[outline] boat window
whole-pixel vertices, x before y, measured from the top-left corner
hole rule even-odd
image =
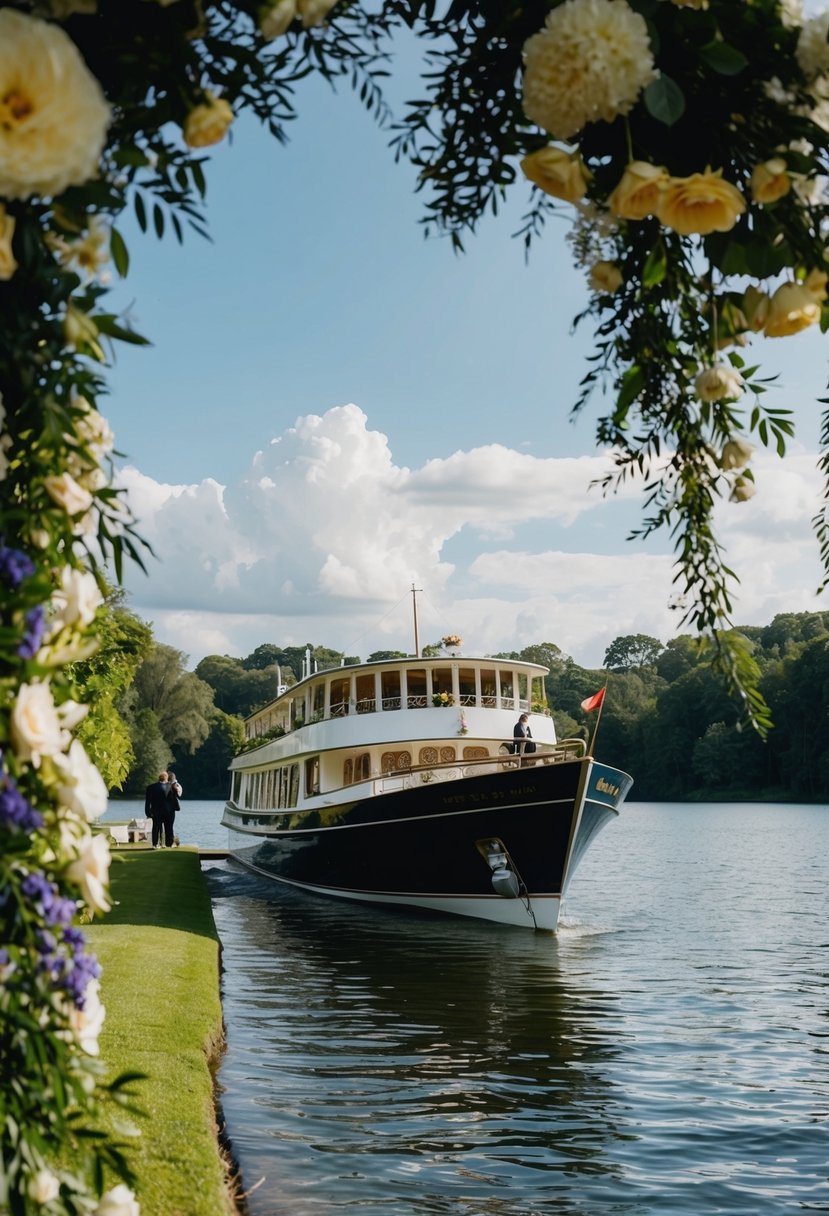
[[[231,800],[238,805],[241,791],[241,772],[233,772],[232,783]]]
[[[522,710],[529,710],[528,677],[525,673],[519,673],[518,681],[519,689],[519,708]]]
[[[469,760],[482,759],[489,756],[487,748],[479,746],[469,746],[463,748],[463,756],[464,760]]]
[[[461,706],[473,706],[477,703],[475,672],[474,668],[465,668],[461,667],[459,670],[459,693]]]
[[[343,785],[350,785],[353,781],[353,761],[351,758],[347,758],[344,762],[343,771]]]
[[[440,748],[440,759],[441,763],[448,763],[454,761],[456,758],[456,751],[455,747],[450,745],[451,746],[444,746]]]
[[[418,762],[422,765],[434,765],[438,763],[438,748],[431,746],[420,748],[418,756]]]
[[[375,689],[375,678],[374,673],[357,676],[355,681],[356,689],[356,709],[358,713],[374,712],[376,708]]]
[[[313,693],[313,715],[321,718],[324,712],[325,690],[324,681],[314,686]]]
[[[453,695],[452,680],[452,669],[448,666],[440,666],[432,669],[432,689],[433,697],[444,695],[450,702]]]
[[[330,706],[330,712],[332,717],[346,716],[348,713],[348,707],[350,687],[350,677],[332,679],[331,683]]]
[[[382,710],[398,710],[401,704],[400,691],[400,671],[382,671],[381,676]]]
[[[509,709],[515,708],[515,697],[513,679],[513,672],[506,670],[500,670],[501,692],[501,697],[502,707]]]
[[[408,708],[426,707],[426,669],[410,669],[407,673],[407,702]]]
[[[490,708],[495,708],[497,704],[497,693],[496,674],[494,669],[481,669],[481,703],[483,707]]]
[[[407,751],[391,751],[382,753],[381,762],[381,772],[387,773],[409,768],[411,767],[411,753]]]
[[[285,765],[280,768],[279,773],[279,790],[278,805],[282,808],[296,804],[291,799],[291,785],[292,777],[294,773],[298,774],[298,765]]]
[[[264,806],[271,807],[275,806],[274,793],[274,788],[276,772],[274,769],[267,770],[265,788],[265,797]]]
[[[313,756],[305,760],[305,796],[308,797],[318,795],[320,791],[320,767],[319,756]]]
[[[367,780],[370,776],[370,754],[368,752],[360,754],[355,760],[354,767],[354,781],[360,781]]]

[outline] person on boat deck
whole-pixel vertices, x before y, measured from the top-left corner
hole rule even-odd
[[[515,743],[515,753],[519,755],[535,752],[536,745],[532,738],[529,722],[529,715],[523,712],[515,725],[513,732]]]
[[[170,790],[169,777],[167,771],[162,771],[159,775],[158,781],[147,787],[145,797],[145,816],[152,819],[152,845],[155,849],[160,846],[160,839],[163,831],[166,847],[173,847],[173,813],[169,805],[168,796]]]
[[[179,800],[182,794],[182,787],[176,778],[175,774],[172,770],[168,770],[167,778],[168,782],[167,803],[168,809],[170,816],[171,832],[173,832],[173,844],[178,847],[178,838],[174,832],[174,823],[176,813],[181,809]]]

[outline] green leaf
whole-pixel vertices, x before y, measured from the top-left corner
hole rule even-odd
[[[653,117],[667,126],[672,126],[685,112],[685,100],[682,91],[673,79],[663,73],[646,88],[643,95],[646,108]]]
[[[120,233],[113,227],[111,231],[110,244],[110,253],[114,264],[120,276],[124,279],[127,275],[129,266],[129,255],[127,247]]]
[[[706,64],[719,74],[728,76],[739,74],[748,64],[748,58],[738,49],[720,41],[713,41],[700,49],[700,57]]]
[[[646,289],[657,285],[663,281],[667,272],[667,260],[664,246],[660,240],[649,253],[642,271],[642,284]]]

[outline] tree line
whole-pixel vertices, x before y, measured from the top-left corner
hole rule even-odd
[[[762,692],[772,711],[775,726],[765,742],[753,730],[740,728],[740,707],[730,700],[712,666],[706,642],[687,634],[665,642],[643,634],[619,636],[607,649],[602,669],[582,668],[551,641],[492,657],[518,658],[547,666],[546,693],[559,738],[591,738],[597,714],[585,715],[580,703],[606,685],[607,691],[593,750],[597,758],[629,771],[635,780],[634,797],[640,800],[726,800],[829,801],[829,613],[783,613],[765,627],[748,626],[735,631],[757,672]],[[276,697],[278,688],[301,680],[307,650],[319,669],[361,661],[321,645],[287,646],[265,643],[243,658],[210,654],[189,671],[187,655],[154,639],[151,626],[139,619],[116,592],[105,607],[101,646],[95,655],[73,665],[80,698],[92,706],[78,733],[114,796],[139,797],[161,769],[173,766],[189,798],[222,799],[228,790],[228,764],[244,742],[244,718]],[[400,651],[375,651],[368,661],[407,657]],[[438,643],[423,648],[424,657],[440,652]]]

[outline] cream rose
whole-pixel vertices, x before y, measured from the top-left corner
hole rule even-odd
[[[56,792],[63,806],[85,818],[90,824],[106,812],[107,805],[107,789],[99,772],[88,756],[81,742],[75,738],[66,754],[53,756],[53,762],[59,777]]]
[[[756,494],[756,486],[752,480],[745,477],[741,476],[736,479],[730,495],[730,501],[735,502],[745,502]]]
[[[764,324],[763,331],[767,337],[779,337],[793,335],[819,321],[821,310],[820,302],[810,290],[802,283],[786,282],[779,286],[770,299],[768,314]]]
[[[297,0],[299,13],[304,27],[308,28],[321,25],[335,5],[336,0]]]
[[[608,204],[610,211],[619,218],[630,220],[641,220],[658,212],[662,189],[670,179],[666,169],[640,161],[634,161],[628,165],[623,176],[609,197]]]
[[[84,900],[92,911],[108,912],[111,906],[108,896],[107,885],[111,857],[107,837],[100,833],[85,833],[75,845],[76,856],[66,868],[66,878],[80,888]]]
[[[786,161],[781,158],[773,158],[756,166],[752,173],[750,184],[753,200],[759,204],[769,204],[777,201],[790,191],[792,184],[792,180],[787,171]]]
[[[566,0],[548,14],[544,28],[526,41],[524,47],[523,107],[527,117],[558,139],[568,140],[588,123],[601,120],[609,122],[631,110],[641,92],[657,75],[645,20],[623,0]]]
[[[184,142],[191,147],[204,147],[218,143],[224,137],[234,118],[232,108],[227,101],[208,92],[206,102],[193,108],[186,117],[183,129]]]
[[[827,297],[827,283],[829,276],[826,272],[814,269],[809,272],[804,282],[804,286],[809,293],[820,303],[824,302]]]
[[[9,215],[4,205],[0,203],[0,280],[7,281],[11,279],[18,268],[18,264],[13,254],[12,243],[16,223],[15,218]]]
[[[36,1204],[44,1205],[55,1200],[59,1196],[60,1183],[58,1178],[50,1170],[42,1169],[33,1175],[29,1183],[28,1190],[29,1195]]]
[[[57,196],[71,185],[81,185],[96,175],[111,113],[98,82],[89,71],[75,45],[61,27],[4,6],[0,11],[0,197],[26,199],[33,195]]]
[[[623,282],[623,276],[618,266],[613,262],[601,260],[594,264],[589,273],[588,279],[591,289],[604,294],[612,294],[620,288]]]
[[[754,445],[743,439],[734,439],[727,442],[723,448],[719,463],[722,470],[733,470],[743,468],[748,465],[755,451]]]
[[[526,156],[521,160],[521,168],[527,178],[546,193],[567,202],[574,203],[583,197],[587,188],[587,176],[583,165],[577,154],[572,154],[553,146],[548,146]]]
[[[55,503],[60,507],[70,516],[79,515],[89,510],[93,502],[93,498],[90,492],[82,487],[69,473],[65,472],[58,475],[49,475],[43,480],[46,490]]]
[[[20,687],[11,716],[11,735],[13,748],[21,761],[30,761],[35,768],[39,767],[43,756],[53,756],[62,751],[68,741],[59,718],[49,686],[45,684],[25,684]]]
[[[296,0],[279,0],[274,4],[268,4],[259,9],[258,22],[260,31],[266,39],[273,40],[286,32],[298,14]]]
[[[713,171],[707,168],[704,173],[698,173],[685,178],[670,178],[663,189],[657,214],[661,223],[682,235],[698,234],[703,235],[718,231],[722,232],[729,231],[746,208],[745,199],[736,187],[722,179],[722,170]]]
[[[124,1184],[120,1184],[104,1194],[94,1212],[94,1216],[140,1216],[140,1207],[134,1196],[133,1192]]]
[[[829,11],[825,11],[815,16],[804,23],[800,31],[796,51],[797,60],[807,79],[814,79],[829,71]]]
[[[723,400],[735,400],[742,394],[744,385],[742,377],[738,371],[729,365],[716,365],[704,369],[697,376],[695,380],[695,391],[698,398],[704,402],[713,402]]]

